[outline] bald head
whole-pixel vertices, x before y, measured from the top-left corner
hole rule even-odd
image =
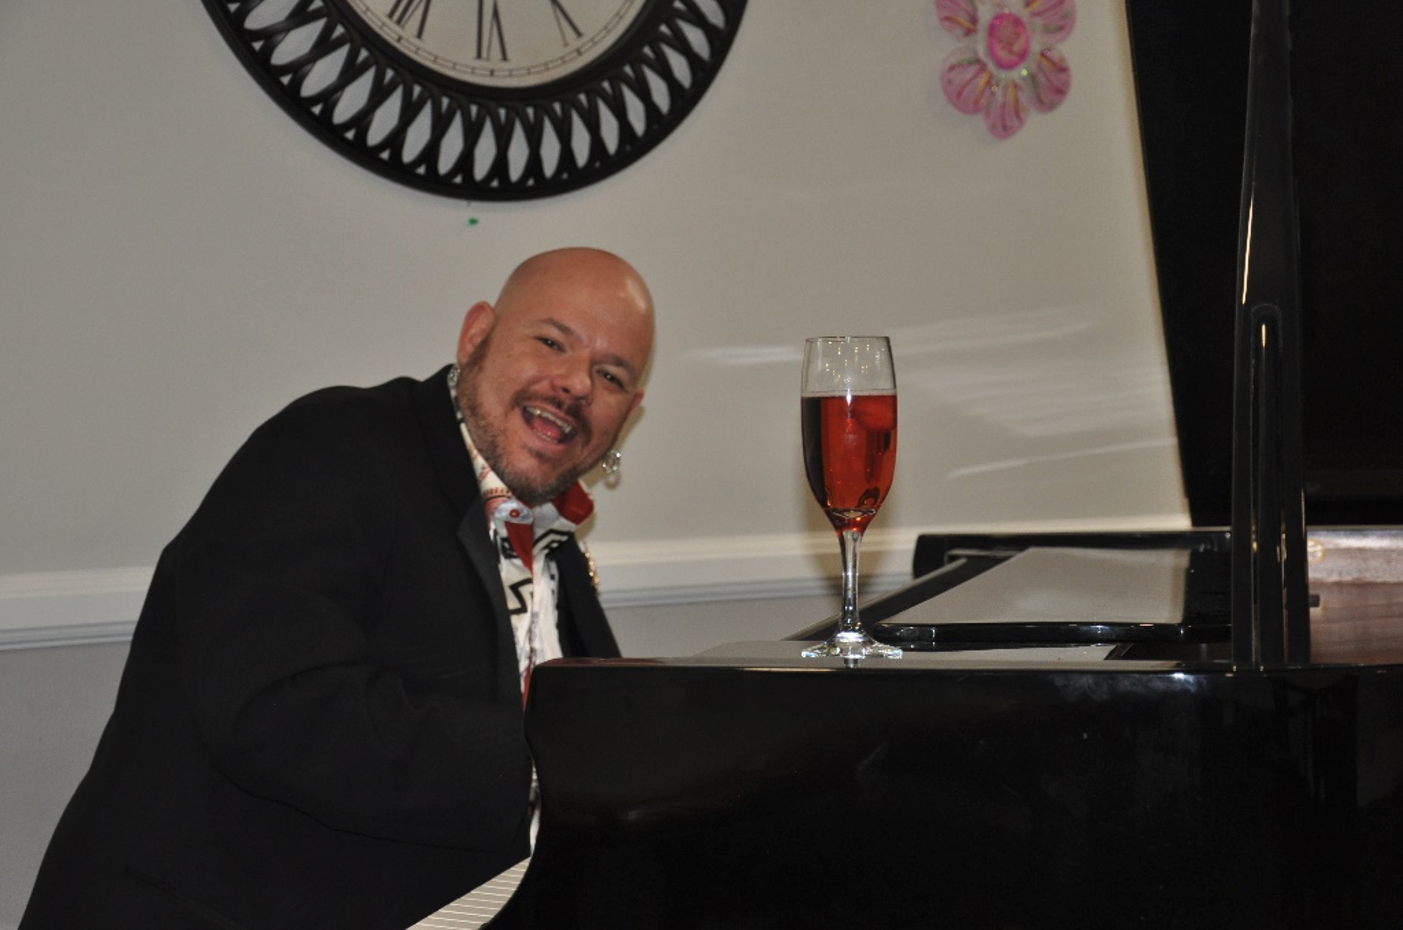
[[[563,281],[573,288],[599,288],[602,294],[612,292],[620,301],[620,309],[631,308],[646,315],[648,326],[652,326],[653,305],[651,295],[643,279],[631,265],[615,254],[597,249],[582,247],[569,247],[537,254],[521,263],[507,279],[497,301],[497,310],[500,314],[510,307],[517,292],[535,287],[547,286],[553,281]]]
[[[614,254],[593,248],[566,248],[535,255],[513,270],[494,305],[482,302],[469,309],[460,337],[457,358],[464,371],[458,402],[476,445],[501,479],[527,503],[547,500],[600,461],[642,399],[642,383],[653,345],[654,315],[651,294],[636,269]]]

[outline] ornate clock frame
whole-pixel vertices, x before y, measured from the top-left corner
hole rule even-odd
[[[479,15],[472,56],[439,56],[416,41],[435,12],[429,0],[202,0],[227,41],[268,94],[317,138],[354,162],[395,181],[428,192],[467,200],[500,201],[539,198],[578,189],[619,172],[658,145],[691,111],[716,77],[736,35],[747,0],[457,0],[456,13],[469,6]],[[513,4],[547,7],[567,53],[554,55],[539,68],[510,67],[503,17],[510,26]],[[580,30],[584,8],[614,12],[589,33]],[[571,42],[594,50],[573,56]]]

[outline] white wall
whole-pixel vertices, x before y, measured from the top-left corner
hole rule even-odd
[[[946,104],[937,86],[938,65],[955,43],[937,25],[931,0],[853,4],[826,0],[753,0],[721,76],[681,129],[632,168],[587,190],[525,205],[465,204],[410,190],[374,176],[330,151],[287,117],[242,69],[199,3],[9,0],[0,9],[0,508],[0,630],[133,620],[151,564],[247,431],[295,395],[331,382],[373,383],[401,373],[424,375],[449,359],[463,310],[495,290],[517,260],[542,248],[582,242],[621,251],[646,274],[660,307],[660,340],[643,416],[627,438],[624,482],[616,489],[595,488],[601,514],[588,536],[616,604],[822,588],[832,572],[832,540],[801,478],[796,399],[801,340],[812,333],[861,330],[893,336],[902,398],[898,481],[870,536],[864,564],[874,575],[907,573],[914,535],[932,528],[1160,527],[1185,525],[1147,227],[1123,8],[1117,0],[1081,0],[1077,29],[1065,44],[1074,84],[1066,104],[1002,143]]]

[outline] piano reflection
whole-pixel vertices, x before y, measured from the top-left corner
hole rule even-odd
[[[1400,293],[1399,121],[1367,109],[1391,82],[1392,56],[1358,50],[1362,22],[1335,5],[1282,0],[1128,0],[1153,231],[1187,495],[1194,529],[1177,532],[924,536],[916,544],[912,582],[864,607],[878,636],[906,647],[900,661],[801,660],[799,642],[823,638],[831,620],[797,632],[789,641],[731,644],[688,659],[553,661],[536,670],[526,722],[544,796],[538,844],[519,886],[489,928],[1129,927],[1394,927],[1403,914],[1403,531],[1403,442],[1388,392],[1346,380],[1390,370],[1401,323],[1391,296]],[[1366,4],[1370,36],[1401,34],[1398,5]]]

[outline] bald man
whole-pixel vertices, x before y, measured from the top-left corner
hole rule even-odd
[[[528,856],[533,778],[523,731],[523,701],[533,666],[560,655],[618,655],[574,532],[593,507],[578,478],[609,456],[625,423],[638,408],[653,338],[653,302],[639,274],[618,256],[592,249],[564,249],[529,258],[509,278],[495,303],[479,302],[466,312],[453,365],[422,381],[399,379],[370,389],[332,388],[299,399],[257,430],[221,474],[192,518],[163,552],[132,641],[115,708],[90,768],[55,831],[21,927],[25,930],[101,928],[403,928]]]

